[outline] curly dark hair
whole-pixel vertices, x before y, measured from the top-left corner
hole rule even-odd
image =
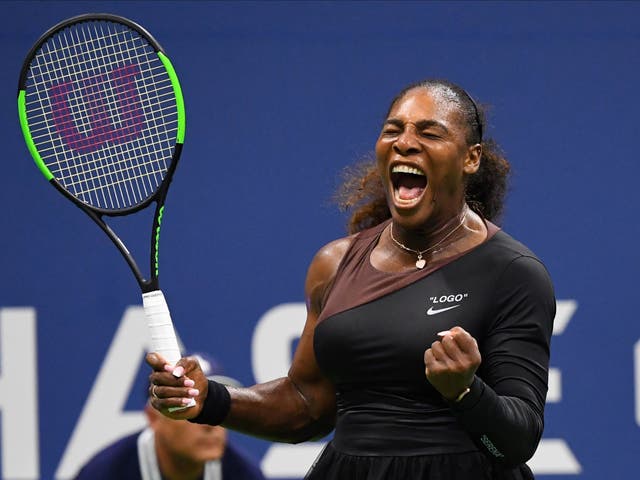
[[[437,91],[444,99],[457,105],[461,120],[467,129],[466,141],[469,146],[479,143],[483,146],[479,170],[469,177],[465,186],[465,198],[469,207],[484,218],[497,223],[503,210],[510,169],[510,165],[499,146],[493,139],[484,139],[485,125],[485,112],[464,89],[446,80],[430,79],[410,85],[402,90],[391,102],[386,117],[397,103],[410,91],[419,88]],[[334,196],[342,210],[352,212],[347,225],[349,233],[355,233],[374,226],[388,219],[391,215],[388,207],[384,189],[377,170],[374,154],[354,166],[347,167],[343,173],[343,182]]]

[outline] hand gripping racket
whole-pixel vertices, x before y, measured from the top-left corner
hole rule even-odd
[[[43,175],[57,190],[79,207],[102,228],[124,257],[140,285],[145,313],[151,336],[152,348],[174,365],[181,357],[169,311],[158,281],[158,243],[167,191],[181,153],[185,130],[185,113],[181,90],[174,68],[157,41],[144,29],[130,20],[110,14],[87,14],[71,18],[56,25],[43,34],[27,55],[20,75],[18,96],[19,118],[28,149]],[[103,220],[103,216],[123,216],[138,212],[154,202],[155,206],[150,249],[150,278],[146,280],[125,245]]]

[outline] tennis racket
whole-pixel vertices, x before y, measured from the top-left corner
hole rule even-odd
[[[111,239],[130,267],[142,291],[144,311],[151,336],[152,349],[162,355],[174,365],[181,357],[168,307],[159,285],[158,248],[166,195],[182,150],[185,131],[185,111],[180,85],[172,64],[157,41],[144,29],[130,20],[110,14],[85,14],[62,21],[43,34],[28,53],[20,73],[18,99],[20,124],[30,153],[41,172],[53,187],[85,212]],[[105,221],[103,217],[132,215],[154,203],[155,207],[150,244],[150,278],[146,279],[125,245]]]

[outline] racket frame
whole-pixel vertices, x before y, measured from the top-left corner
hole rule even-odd
[[[69,18],[55,25],[42,34],[27,54],[20,74],[18,88],[18,106],[20,122],[25,141],[33,159],[43,175],[58,191],[82,210],[103,230],[120,252],[132,271],[143,293],[159,290],[159,266],[158,262],[159,248],[159,238],[166,196],[181,154],[185,135],[185,114],[184,101],[180,84],[172,64],[159,43],[147,30],[129,19],[116,15],[105,13],[88,13]],[[103,209],[83,202],[66,190],[55,178],[42,159],[32,138],[28,123],[25,104],[26,84],[31,63],[36,53],[48,39],[58,32],[75,24],[90,21],[103,21],[123,24],[141,35],[157,53],[169,76],[175,96],[177,113],[178,127],[173,155],[164,178],[157,190],[141,202],[128,208],[116,209]],[[155,202],[156,206],[154,213],[150,246],[150,262],[149,279],[145,278],[138,265],[124,243],[104,220],[103,216],[114,217],[128,215],[144,209]]]

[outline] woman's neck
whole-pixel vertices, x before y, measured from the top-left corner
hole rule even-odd
[[[443,220],[434,222],[423,227],[409,230],[391,221],[390,232],[392,239],[396,244],[411,250],[418,251],[427,251],[433,249],[450,240],[460,228],[465,223],[469,209],[466,203],[455,213],[447,217]]]

